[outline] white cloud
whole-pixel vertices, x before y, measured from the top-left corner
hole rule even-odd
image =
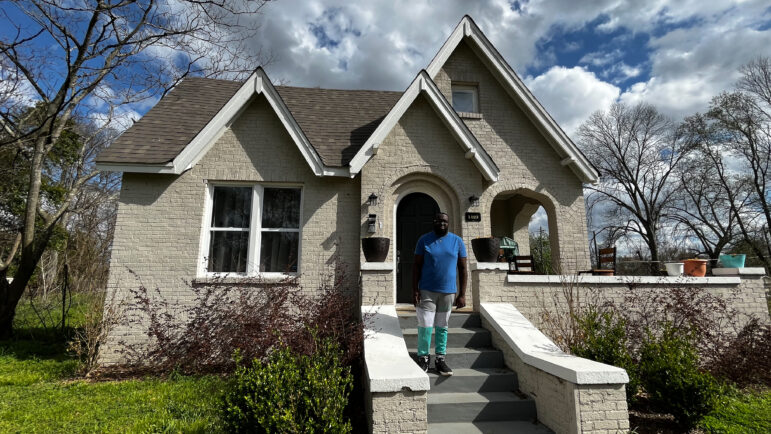
[[[620,93],[620,89],[612,84],[603,81],[597,78],[595,74],[580,67],[567,68],[554,66],[543,74],[536,77],[525,77],[525,83],[549,112],[568,134],[572,135],[581,123],[593,112],[606,109],[616,100]]]

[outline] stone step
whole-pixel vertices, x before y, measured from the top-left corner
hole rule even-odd
[[[428,427],[427,434],[444,434],[448,433],[459,434],[476,434],[480,433],[489,434],[553,434],[553,432],[543,425],[529,421],[483,421],[479,422],[431,423]]]
[[[453,376],[448,377],[442,376],[435,372],[432,367],[428,372],[431,388],[429,393],[451,393],[474,392],[512,392],[518,388],[517,375],[509,369],[503,368],[483,368],[477,369],[453,368]]]
[[[448,347],[446,357],[447,363],[451,369],[474,368],[504,368],[502,352],[493,348],[456,348]],[[416,359],[417,351],[414,347],[408,350],[413,358]],[[431,364],[433,369],[434,357],[432,354],[431,359]]]
[[[428,393],[427,398],[427,418],[429,424],[437,423],[491,421],[531,421],[536,419],[536,413],[535,402],[530,399],[523,399],[511,392],[483,392],[479,393]]]
[[[483,328],[448,328],[447,347],[463,347],[470,348],[487,347],[491,346],[491,335],[489,331]],[[418,328],[402,329],[405,342],[408,347],[417,348],[417,340]],[[434,339],[432,336],[432,349],[434,345]]]
[[[456,328],[477,328],[481,327],[481,316],[477,313],[457,313],[453,312],[450,317],[448,323],[449,327]],[[404,329],[410,329],[417,328],[417,315],[413,312],[400,312],[398,316],[401,328]]]

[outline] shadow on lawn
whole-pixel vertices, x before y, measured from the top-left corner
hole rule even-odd
[[[37,359],[63,361],[74,359],[75,357],[67,352],[67,345],[69,338],[73,333],[73,328],[65,328],[64,332],[57,330],[56,331],[39,327],[27,327],[14,330],[14,338],[7,340],[0,340],[0,355],[12,356],[19,360],[24,360]]]

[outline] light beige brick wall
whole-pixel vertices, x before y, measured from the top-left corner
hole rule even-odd
[[[592,434],[628,432],[629,424],[624,384],[586,385],[578,385],[555,376],[523,362],[483,316],[482,325],[491,332],[493,346],[502,351],[506,366],[516,372],[520,391],[528,395],[536,402],[537,420],[557,433],[581,433]]]
[[[346,264],[350,283],[356,285],[358,278],[359,236],[357,210],[360,206],[359,179],[315,176],[263,96],[258,96],[196,166],[181,175],[124,174],[120,196],[108,287],[120,299],[129,297],[129,290],[139,286],[139,281],[152,291],[156,286],[163,297],[172,302],[191,303],[193,294],[187,283],[196,277],[207,182],[236,181],[251,183],[289,183],[303,186],[300,284],[311,293],[332,273],[336,255]],[[119,326],[111,333],[101,361],[107,363],[120,361],[120,356],[116,352],[118,341],[144,342],[146,334],[141,326]]]
[[[379,392],[371,394],[371,409],[368,416],[372,433],[388,433],[419,434],[427,432],[427,396],[425,391],[415,392],[406,390],[398,392]]]
[[[393,288],[393,270],[361,270],[361,306],[388,305],[395,304]]]
[[[540,201],[549,216],[550,241],[552,252],[559,252],[560,268],[565,273],[589,268],[589,255],[585,207],[581,182],[570,168],[561,165],[561,158],[467,44],[461,43],[434,79],[446,98],[451,102],[451,85],[453,81],[478,85],[479,107],[483,119],[464,119],[467,125],[500,169],[500,181],[491,185],[486,185],[480,196],[480,207],[483,217],[481,227],[475,231],[486,236],[491,234],[489,211],[495,197],[502,193],[517,192]]]

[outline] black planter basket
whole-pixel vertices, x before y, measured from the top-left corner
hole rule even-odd
[[[362,247],[363,253],[367,262],[384,262],[388,253],[390,245],[390,239],[383,237],[369,237],[365,238],[362,238]]]
[[[472,239],[472,249],[477,262],[497,262],[500,249],[500,240],[495,237],[487,237],[485,238],[480,238]]]

